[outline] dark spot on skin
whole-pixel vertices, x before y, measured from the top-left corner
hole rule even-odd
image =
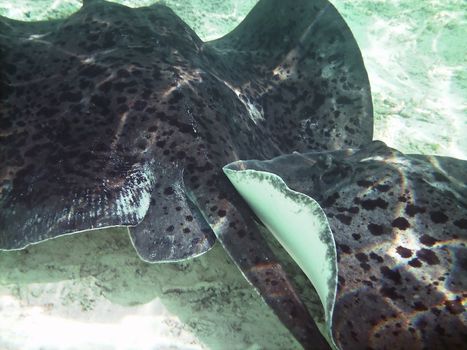
[[[353,235],[352,233],[352,237],[356,240],[360,240],[361,236],[362,235],[358,234],[354,233]]]
[[[371,267],[368,263],[360,263],[360,266],[363,270],[368,271],[372,268]]]
[[[409,258],[413,255],[412,250],[409,249],[401,246],[398,246],[396,249],[396,251],[401,257],[405,258]]]
[[[164,194],[167,195],[172,195],[174,194],[174,190],[173,188],[169,186],[170,187],[166,187],[164,190]]]
[[[384,233],[384,229],[382,225],[374,224],[375,223],[371,223],[369,224],[368,225],[368,229],[372,235],[377,236],[381,235]]]
[[[185,217],[187,221],[193,221],[193,216],[189,215]]]
[[[339,195],[336,191],[335,193],[328,197],[326,199],[322,204],[323,207],[328,208],[326,207],[331,207],[340,196]]]
[[[396,284],[401,284],[401,276],[398,270],[393,270],[386,266],[381,266],[380,270],[384,277],[391,280]]]
[[[380,290],[381,295],[385,297],[387,297],[393,300],[399,299],[403,299],[403,297],[399,294],[397,293],[395,288],[393,287],[382,287]]]
[[[439,259],[433,251],[428,249],[423,248],[418,251],[417,252],[416,254],[419,259],[430,265],[436,265],[440,263]]]
[[[399,217],[392,221],[392,227],[395,227],[401,230],[405,230],[410,227],[410,223],[406,219],[402,217]]]
[[[184,233],[188,233],[192,231],[188,228],[184,228],[183,231]]]
[[[361,262],[368,262],[368,258],[366,254],[364,253],[359,253],[355,254],[355,257]]]
[[[218,210],[217,215],[218,213],[219,217],[225,217],[226,213],[226,211],[221,209],[222,210]]]
[[[359,213],[360,210],[359,207],[353,206],[355,207],[350,207],[348,210],[349,214],[350,213],[356,214]]]
[[[383,185],[379,184],[381,185],[376,186],[376,189],[381,192],[385,192],[389,191],[390,187],[389,185]]]
[[[454,300],[446,300],[444,303],[446,307],[446,308],[451,314],[455,314],[456,315],[465,312],[465,309],[459,297]]]
[[[356,204],[360,204],[365,210],[373,210],[377,208],[386,209],[387,209],[388,205],[388,203],[382,199],[380,199],[382,198],[361,200],[360,198],[355,198],[354,201]]]
[[[172,232],[174,230],[174,226],[172,225],[170,225],[170,226],[166,228],[167,233],[168,232]]]
[[[373,260],[374,260],[379,263],[381,263],[385,260],[382,257],[377,254],[373,252],[372,251],[369,255],[369,257]]]
[[[427,246],[432,246],[439,241],[436,239],[426,234],[425,234],[421,236],[419,240],[421,243]]]
[[[367,188],[373,185],[373,182],[372,181],[364,180],[358,180],[357,183],[358,186],[362,187]]]
[[[336,217],[340,222],[346,225],[350,225],[352,220],[353,219],[349,216],[348,216],[341,214],[337,214]]]
[[[405,209],[405,213],[411,217],[415,217],[414,216],[419,213],[423,213],[427,210],[425,208],[419,207],[413,204],[407,204]]]
[[[339,244],[339,248],[341,249],[343,253],[350,254],[351,252],[351,250],[349,246],[344,244]]]
[[[445,214],[439,211],[432,211],[434,212],[430,212],[430,216],[431,220],[435,223],[443,223],[447,222],[448,218]]]
[[[454,221],[454,225],[455,225],[460,228],[463,229],[467,229],[467,219],[462,219]]]
[[[411,260],[407,263],[411,266],[416,268],[420,268],[422,265],[422,264],[419,259],[415,258]]]
[[[425,311],[429,309],[421,302],[419,301],[415,302],[414,301],[413,307],[415,310],[420,311]]]

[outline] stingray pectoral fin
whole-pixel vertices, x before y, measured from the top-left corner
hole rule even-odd
[[[325,214],[317,202],[304,194],[289,189],[280,177],[272,173],[250,169],[241,169],[246,166],[240,161],[229,164],[223,169],[228,178],[254,211],[259,218],[293,258],[305,273],[317,291],[324,309],[325,319],[325,326],[320,329],[332,346],[336,347],[332,335],[332,316],[337,286],[337,260],[335,242]]]
[[[305,349],[329,349],[329,345],[318,329],[315,323],[303,301],[296,285],[286,271],[282,263],[273,252],[259,230],[257,224],[254,220],[254,215],[240,196],[229,182],[225,176],[218,176],[216,186],[221,192],[213,193],[199,188],[193,191],[191,196],[198,206],[228,254],[241,271],[245,277],[256,289],[260,295]]]
[[[345,21],[328,0],[296,0],[292,2],[280,0],[262,0],[256,5],[244,20],[231,32],[222,38],[206,43],[206,52],[213,51],[212,66],[220,77],[240,92],[239,97],[249,109],[253,120],[264,125],[284,153],[308,150],[332,150],[363,145],[372,140],[373,124],[373,112],[369,80],[358,45]]]
[[[109,178],[103,174],[98,176],[81,164],[73,164],[75,167],[59,166],[55,167],[43,161],[28,166],[19,171],[13,179],[3,178],[0,184],[0,250],[21,249],[31,244],[66,234],[114,226],[126,226],[137,225],[144,217],[148,208],[154,181],[152,169],[148,164],[133,164],[129,169],[114,171],[113,177]],[[59,170],[65,173],[60,175]]]
[[[160,173],[152,195],[149,208],[144,219],[139,225],[129,228],[130,236],[137,252],[142,259],[149,262],[173,262],[199,256],[211,248],[215,241],[215,236],[195,205],[189,200],[185,193],[185,188],[182,177],[182,171],[176,167],[172,169],[167,169]]]

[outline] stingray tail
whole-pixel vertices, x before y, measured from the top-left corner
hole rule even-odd
[[[246,278],[256,289],[260,295],[273,310],[278,317],[305,349],[328,350],[330,346],[320,332],[306,306],[302,301],[294,282],[288,274],[282,262],[271,249],[268,243],[259,230],[258,225],[254,219],[254,215],[226,178],[219,176],[216,187],[223,190],[216,198],[212,198],[208,192],[196,191],[190,195],[199,208],[214,231],[217,237],[227,252]],[[209,210],[210,203],[216,203],[218,210],[215,214]]]

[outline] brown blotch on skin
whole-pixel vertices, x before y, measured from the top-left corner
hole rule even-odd
[[[358,186],[362,187],[367,188],[373,185],[374,183],[372,181],[364,180],[358,180],[357,183]]]
[[[391,280],[396,284],[400,284],[401,282],[401,276],[398,270],[393,270],[386,266],[381,266],[380,270],[384,277]]]
[[[456,226],[462,229],[467,229],[467,219],[459,219],[461,220],[457,220],[453,222]]]
[[[429,309],[422,303],[423,302],[418,301],[416,302],[415,302],[413,306],[415,310],[420,311],[425,311]]]
[[[379,207],[379,208],[383,209],[387,209],[388,205],[388,203],[382,199],[381,198],[373,199],[368,199],[362,200],[358,198],[357,197],[354,201],[354,202],[361,205],[363,209],[369,210],[373,210]]]
[[[398,246],[396,249],[396,251],[401,257],[405,258],[409,258],[413,255],[412,250],[409,249],[401,246]]]
[[[419,259],[429,264],[430,265],[436,265],[440,263],[440,261],[439,259],[433,251],[428,249],[423,248],[418,251],[417,252],[416,254]]]
[[[355,253],[355,257],[361,262],[368,262],[368,258],[366,254],[361,252],[356,254]]]
[[[405,230],[410,227],[410,224],[407,219],[406,219],[402,217],[399,217],[392,221],[392,227],[395,227],[401,230]]]
[[[447,222],[448,218],[443,212],[439,211],[432,211],[434,212],[430,212],[430,216],[431,220],[435,223],[443,223]]]
[[[411,266],[416,268],[420,268],[422,265],[422,264],[419,259],[415,258],[411,260],[407,263]]]
[[[395,288],[393,287],[382,287],[380,290],[381,295],[382,295],[385,297],[387,297],[393,300],[398,299],[404,299],[403,296],[397,293]]]
[[[421,243],[427,246],[433,246],[436,242],[437,244],[438,240],[426,234],[425,234],[421,236],[419,240],[420,242]]]
[[[413,217],[417,214],[419,213],[423,213],[427,210],[425,208],[417,206],[413,204],[407,204],[406,208],[405,209],[405,213],[411,217]]]
[[[376,186],[376,189],[381,192],[386,192],[390,190],[390,186],[385,184],[381,184]]]
[[[170,195],[174,194],[174,190],[173,188],[169,186],[170,187],[166,187],[164,190],[164,195]]]
[[[370,258],[375,261],[379,263],[382,263],[384,261],[383,257],[382,257],[377,254],[373,252],[372,251],[369,255]]]
[[[343,253],[349,254],[351,253],[351,249],[348,245],[342,244],[341,243],[338,247],[342,250]]]
[[[363,270],[368,271],[372,268],[371,267],[368,263],[360,263],[360,266]]]
[[[368,229],[372,235],[377,236],[382,235],[384,232],[384,227],[381,225],[376,224],[372,223],[371,223],[367,225]]]
[[[348,216],[341,214],[337,214],[336,217],[340,222],[346,225],[350,225],[352,220],[353,219],[349,216]]]

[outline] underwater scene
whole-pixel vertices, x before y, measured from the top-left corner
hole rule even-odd
[[[467,44],[467,8],[464,0],[183,0],[4,0],[0,2],[0,350],[143,349],[160,350],[399,349],[463,349],[467,343]]]

